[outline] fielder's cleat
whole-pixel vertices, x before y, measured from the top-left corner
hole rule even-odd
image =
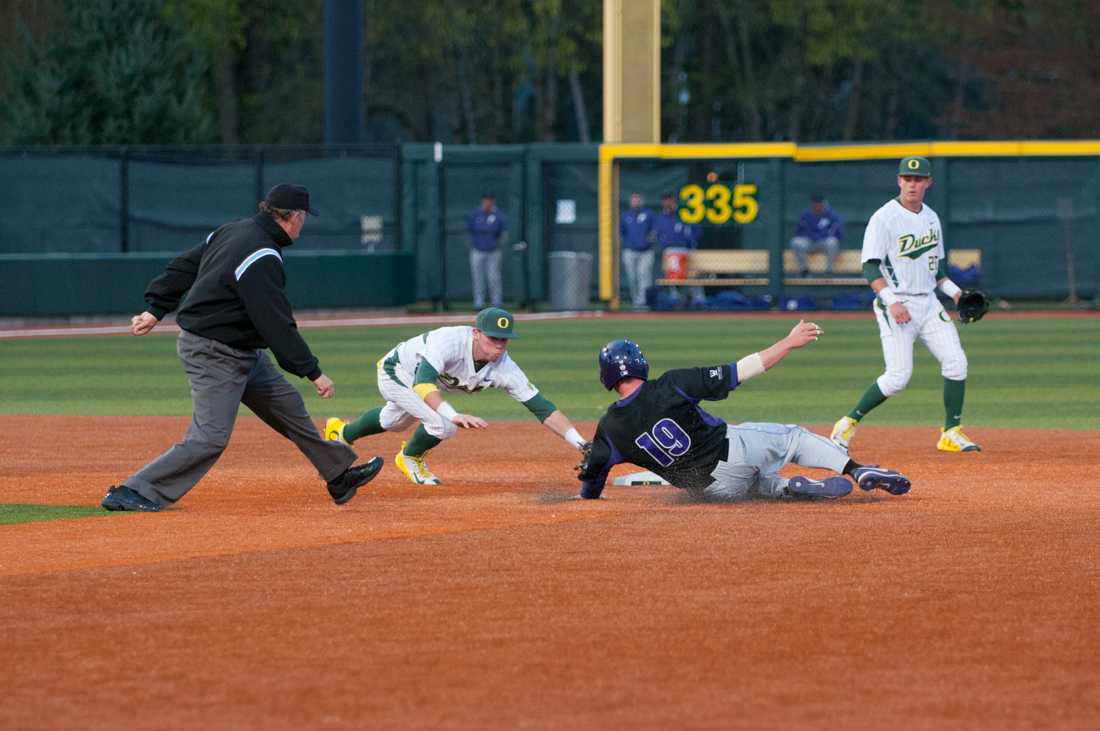
[[[851,482],[843,476],[833,476],[821,481],[802,476],[793,476],[788,482],[787,489],[792,496],[799,497],[816,497],[837,498],[848,494],[852,488]]]
[[[844,416],[834,424],[830,437],[831,441],[847,452],[851,441],[858,426],[859,422],[848,416]]]
[[[380,457],[374,457],[362,465],[350,467],[337,478],[327,483],[327,488],[336,505],[345,504],[353,498],[359,488],[367,483],[376,476],[384,464],[384,460]]]
[[[339,442],[350,446],[350,444],[344,437],[344,430],[346,422],[336,417],[331,417],[326,420],[324,431],[324,436],[325,440]]]
[[[407,443],[403,442],[400,450],[395,457],[396,466],[412,483],[424,485],[441,485],[440,481],[426,466],[424,455],[410,456],[403,452]]]
[[[952,452],[976,452],[981,451],[980,446],[975,443],[966,436],[962,431],[960,425],[947,430],[941,429],[941,436],[937,444],[937,449],[941,451]]]
[[[854,468],[851,474],[861,489],[867,491],[875,489],[881,489],[895,495],[900,495],[908,492],[911,486],[911,481],[903,475],[893,470],[872,465]]]
[[[125,485],[109,487],[100,507],[110,511],[129,511],[156,512],[162,509],[160,505],[149,500]]]

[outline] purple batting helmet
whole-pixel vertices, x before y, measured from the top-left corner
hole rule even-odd
[[[639,346],[630,340],[620,339],[610,342],[601,349],[599,356],[600,381],[609,391],[622,379],[629,376],[644,380],[648,379],[649,365]]]

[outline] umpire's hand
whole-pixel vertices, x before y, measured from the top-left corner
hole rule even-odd
[[[335,387],[333,381],[323,373],[313,382],[319,396],[324,399],[331,398],[335,395]]]
[[[132,317],[131,324],[131,334],[135,336],[140,336],[149,333],[157,325],[158,321],[154,315],[147,311]]]

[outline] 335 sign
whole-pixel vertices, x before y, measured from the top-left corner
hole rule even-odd
[[[732,222],[746,224],[756,219],[759,211],[759,205],[756,199],[757,189],[756,184],[738,184],[731,186],[720,183],[713,183],[704,187],[697,184],[689,184],[682,187],[679,193],[681,204],[679,212],[680,219],[686,224],[699,224],[705,220],[713,225],[722,225]]]

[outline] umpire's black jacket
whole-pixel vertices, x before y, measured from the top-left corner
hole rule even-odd
[[[318,361],[300,335],[284,290],[286,280],[282,262],[282,249],[293,244],[292,240],[269,214],[261,212],[250,218],[225,224],[210,234],[205,242],[174,259],[163,273],[151,281],[145,294],[148,311],[159,319],[178,306],[177,323],[185,330],[239,349],[270,348],[282,368],[290,373],[313,380],[322,374]]]

